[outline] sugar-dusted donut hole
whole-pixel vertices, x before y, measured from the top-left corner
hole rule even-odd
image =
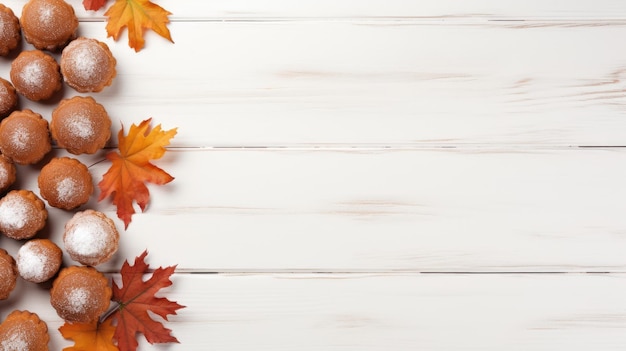
[[[63,238],[65,249],[72,259],[85,265],[96,266],[108,261],[118,249],[119,239],[119,233],[116,228],[114,222],[103,213],[95,210],[87,210],[76,213],[66,224]]]

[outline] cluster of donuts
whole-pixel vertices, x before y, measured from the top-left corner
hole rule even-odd
[[[63,250],[49,239],[35,237],[45,226],[48,219],[47,205],[65,210],[76,210],[87,203],[94,190],[91,174],[85,165],[74,157],[53,157],[42,167],[38,177],[39,196],[30,190],[12,188],[16,179],[16,167],[42,163],[54,144],[74,155],[93,154],[104,147],[111,135],[111,121],[104,107],[91,96],[77,96],[62,100],[53,111],[49,121],[31,109],[17,110],[20,96],[32,101],[48,101],[63,87],[63,82],[80,93],[96,93],[109,86],[116,75],[116,61],[106,44],[94,39],[77,37],[78,20],[72,6],[63,0],[30,0],[24,5],[19,20],[10,8],[0,4],[0,56],[12,55],[21,45],[22,36],[35,49],[22,51],[11,61],[10,80],[0,77],[0,192],[0,234],[23,243],[14,259],[6,250],[0,248],[0,300],[7,299],[15,287],[19,277],[29,282],[40,283],[54,279],[50,293],[52,306],[63,319],[69,322],[90,322],[99,317],[109,306],[111,295],[108,279],[93,267],[109,260],[118,248],[119,234],[113,221],[101,212],[89,209],[76,212],[66,224],[63,236],[64,249],[73,260],[81,264],[62,268]],[[49,339],[46,324],[35,314],[28,311],[12,311],[0,325],[0,350],[46,350]],[[60,63],[53,57],[60,52]]]

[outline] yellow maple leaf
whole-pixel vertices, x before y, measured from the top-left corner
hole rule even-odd
[[[99,201],[113,194],[113,202],[117,207],[117,216],[124,221],[126,228],[131,221],[131,216],[135,213],[132,202],[136,201],[143,212],[149,200],[149,192],[145,184],[147,182],[160,185],[168,183],[174,179],[171,175],[149,162],[162,157],[166,151],[165,147],[177,133],[177,128],[165,131],[158,125],[150,130],[150,119],[142,121],[138,126],[131,125],[128,135],[124,137],[124,132],[122,128],[118,135],[119,143],[118,147],[119,152],[111,152],[106,155],[107,159],[111,161],[112,165],[98,185],[101,191]]]
[[[58,329],[64,338],[73,340],[76,344],[70,347],[64,348],[63,351],[118,351],[118,349],[113,343],[113,336],[117,327],[112,325],[112,320],[107,318],[103,323],[99,323],[96,321],[92,323],[66,323]]]
[[[106,28],[109,37],[112,37],[117,40],[123,28],[127,26],[128,30],[129,46],[137,52],[143,48],[145,43],[143,36],[144,29],[151,29],[161,36],[173,42],[167,24],[169,21],[168,17],[171,13],[159,6],[147,0],[116,0],[114,4],[109,8],[105,14],[109,19]]]

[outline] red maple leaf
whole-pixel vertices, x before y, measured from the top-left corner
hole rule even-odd
[[[150,344],[161,343],[178,342],[177,338],[171,335],[171,330],[166,328],[159,322],[152,319],[148,313],[149,311],[167,320],[167,315],[176,315],[176,310],[186,307],[165,298],[159,298],[154,295],[160,290],[173,284],[169,278],[174,272],[176,266],[155,269],[150,279],[144,282],[143,277],[150,267],[144,261],[148,251],[144,251],[140,256],[136,258],[133,267],[126,260],[121,269],[122,284],[120,288],[114,281],[112,299],[119,304],[119,308],[111,317],[117,320],[115,335],[120,351],[136,351],[138,343],[136,339],[136,333],[142,333]]]
[[[107,1],[108,0],[83,0],[83,4],[85,9],[87,10],[91,10],[96,11],[103,7]]]

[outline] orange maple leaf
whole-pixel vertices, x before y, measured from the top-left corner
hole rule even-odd
[[[114,4],[107,10],[105,14],[108,18],[106,29],[109,37],[112,37],[117,40],[123,28],[128,27],[129,46],[137,51],[141,50],[144,46],[145,42],[143,35],[144,29],[151,29],[161,36],[173,42],[167,24],[169,21],[168,17],[171,13],[159,6],[147,0],[116,0]]]
[[[111,317],[117,320],[117,327],[115,334],[120,351],[135,351],[138,344],[136,338],[136,333],[142,333],[150,344],[158,343],[179,342],[176,338],[171,335],[171,330],[166,328],[159,322],[152,319],[148,313],[149,311],[167,320],[168,315],[176,314],[176,310],[186,307],[165,298],[158,298],[154,296],[159,290],[173,284],[169,278],[174,272],[176,266],[155,269],[151,277],[147,281],[143,281],[143,275],[148,271],[149,267],[144,261],[148,251],[144,251],[140,256],[136,258],[133,266],[129,265],[128,261],[125,261],[120,271],[122,282],[121,288],[114,281],[112,300],[118,303],[119,307]]]
[[[63,351],[118,351],[118,349],[113,343],[113,338],[116,328],[112,324],[112,320],[108,319],[101,323],[97,321],[90,323],[66,323],[58,329],[64,338],[74,340],[75,346],[64,348]]]
[[[103,7],[107,1],[108,0],[83,0],[83,4],[85,9],[87,10],[91,10],[96,11]]]
[[[119,143],[118,148],[120,152],[109,152],[105,157],[112,162],[111,168],[104,174],[98,185],[101,191],[98,202],[112,195],[114,203],[117,207],[117,216],[123,220],[126,228],[127,228],[135,211],[132,205],[135,200],[143,212],[149,200],[149,192],[145,182],[161,185],[173,181],[173,177],[158,167],[150,163],[151,160],[161,158],[166,151],[165,147],[177,133],[177,128],[166,131],[161,130],[161,124],[150,130],[150,118],[141,122],[139,126],[131,125],[128,135],[125,138],[123,127],[118,134]]]

